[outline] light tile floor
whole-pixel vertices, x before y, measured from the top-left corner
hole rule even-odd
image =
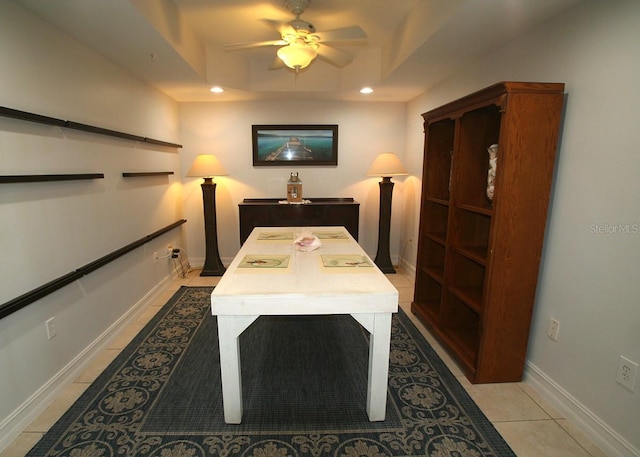
[[[405,275],[399,269],[398,274],[386,275],[399,291],[401,307],[417,326],[470,395],[519,457],[606,457],[595,445],[550,405],[545,403],[531,386],[521,383],[472,385],[464,376],[461,370],[420,322],[409,310],[413,295],[413,278]],[[75,380],[36,420],[32,422],[10,446],[1,453],[0,457],[23,457],[40,438],[71,405],[100,373],[182,285],[193,286],[214,286],[220,278],[213,277],[200,277],[197,270],[189,273],[186,278],[176,280],[161,293],[108,347],[95,357],[90,367]]]

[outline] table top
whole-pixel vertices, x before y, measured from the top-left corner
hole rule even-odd
[[[396,312],[398,307],[398,291],[381,272],[344,227],[256,227],[229,266],[212,293],[212,314],[217,315],[257,315],[339,314]],[[321,246],[314,250],[306,252],[297,249],[293,241],[305,232],[311,232],[319,238]]]

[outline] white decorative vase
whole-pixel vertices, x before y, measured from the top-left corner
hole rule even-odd
[[[489,201],[492,202],[494,197],[494,190],[496,173],[498,152],[498,144],[493,144],[486,149],[489,155],[489,168],[488,172],[487,181],[486,195]]]

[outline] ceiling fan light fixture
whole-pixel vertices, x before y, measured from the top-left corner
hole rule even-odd
[[[317,52],[315,48],[299,42],[294,42],[277,50],[277,56],[282,60],[287,67],[297,70],[306,68],[317,56]]]
[[[309,0],[285,0],[285,5],[291,12],[297,16],[301,15],[306,9],[309,5]]]

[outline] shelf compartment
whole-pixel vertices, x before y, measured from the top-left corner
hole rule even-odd
[[[447,274],[449,285],[448,290],[458,298],[459,300],[476,313],[482,313],[482,301],[485,273],[485,268],[476,262],[455,252],[452,252]]]
[[[421,268],[422,273],[423,272],[437,282],[437,283],[442,284],[443,282],[443,271],[440,267],[432,266],[425,266]]]
[[[444,299],[441,311],[441,330],[451,345],[467,367],[469,369],[476,366],[478,350],[479,350],[479,338],[480,316],[468,307],[456,297],[451,294],[446,293]]]
[[[448,205],[430,200],[426,200],[423,205],[422,214],[424,230],[424,235],[435,241],[437,241],[444,246],[447,234],[448,218],[449,209]]]
[[[442,285],[425,269],[421,269],[417,274],[415,284],[414,305],[420,307],[423,312],[429,315],[430,319],[437,323],[440,310],[440,305],[442,297]]]
[[[475,286],[453,286],[449,288],[449,291],[466,305],[468,306],[476,312],[481,313],[481,308],[482,296],[483,288]]]
[[[467,246],[465,247],[452,247],[452,250],[466,257],[483,266],[486,266],[486,256],[487,252],[486,248],[480,247],[475,247]]]
[[[493,208],[491,207],[483,206],[479,206],[464,204],[459,204],[455,207],[462,209],[475,213],[484,215],[488,216],[492,216],[493,214]]]
[[[450,197],[452,156],[454,145],[454,141],[455,121],[451,119],[445,119],[426,126],[426,138],[428,153],[426,157],[425,172],[425,196],[448,201]]]
[[[456,207],[454,209],[452,227],[452,246],[458,252],[470,258],[485,266],[488,252],[489,236],[491,225],[491,217],[487,215]]]
[[[442,282],[443,273],[444,271],[445,247],[440,243],[430,239],[426,239],[423,244],[423,251],[421,257],[422,258],[421,267],[437,280]]]
[[[457,204],[486,209],[492,208],[492,203],[486,196],[487,176],[489,168],[489,155],[486,149],[493,144],[499,144],[501,116],[500,106],[491,105],[465,113],[459,120],[459,130],[455,153],[455,168],[454,172],[455,186],[455,200]],[[497,174],[500,174],[500,150],[498,156]]]

